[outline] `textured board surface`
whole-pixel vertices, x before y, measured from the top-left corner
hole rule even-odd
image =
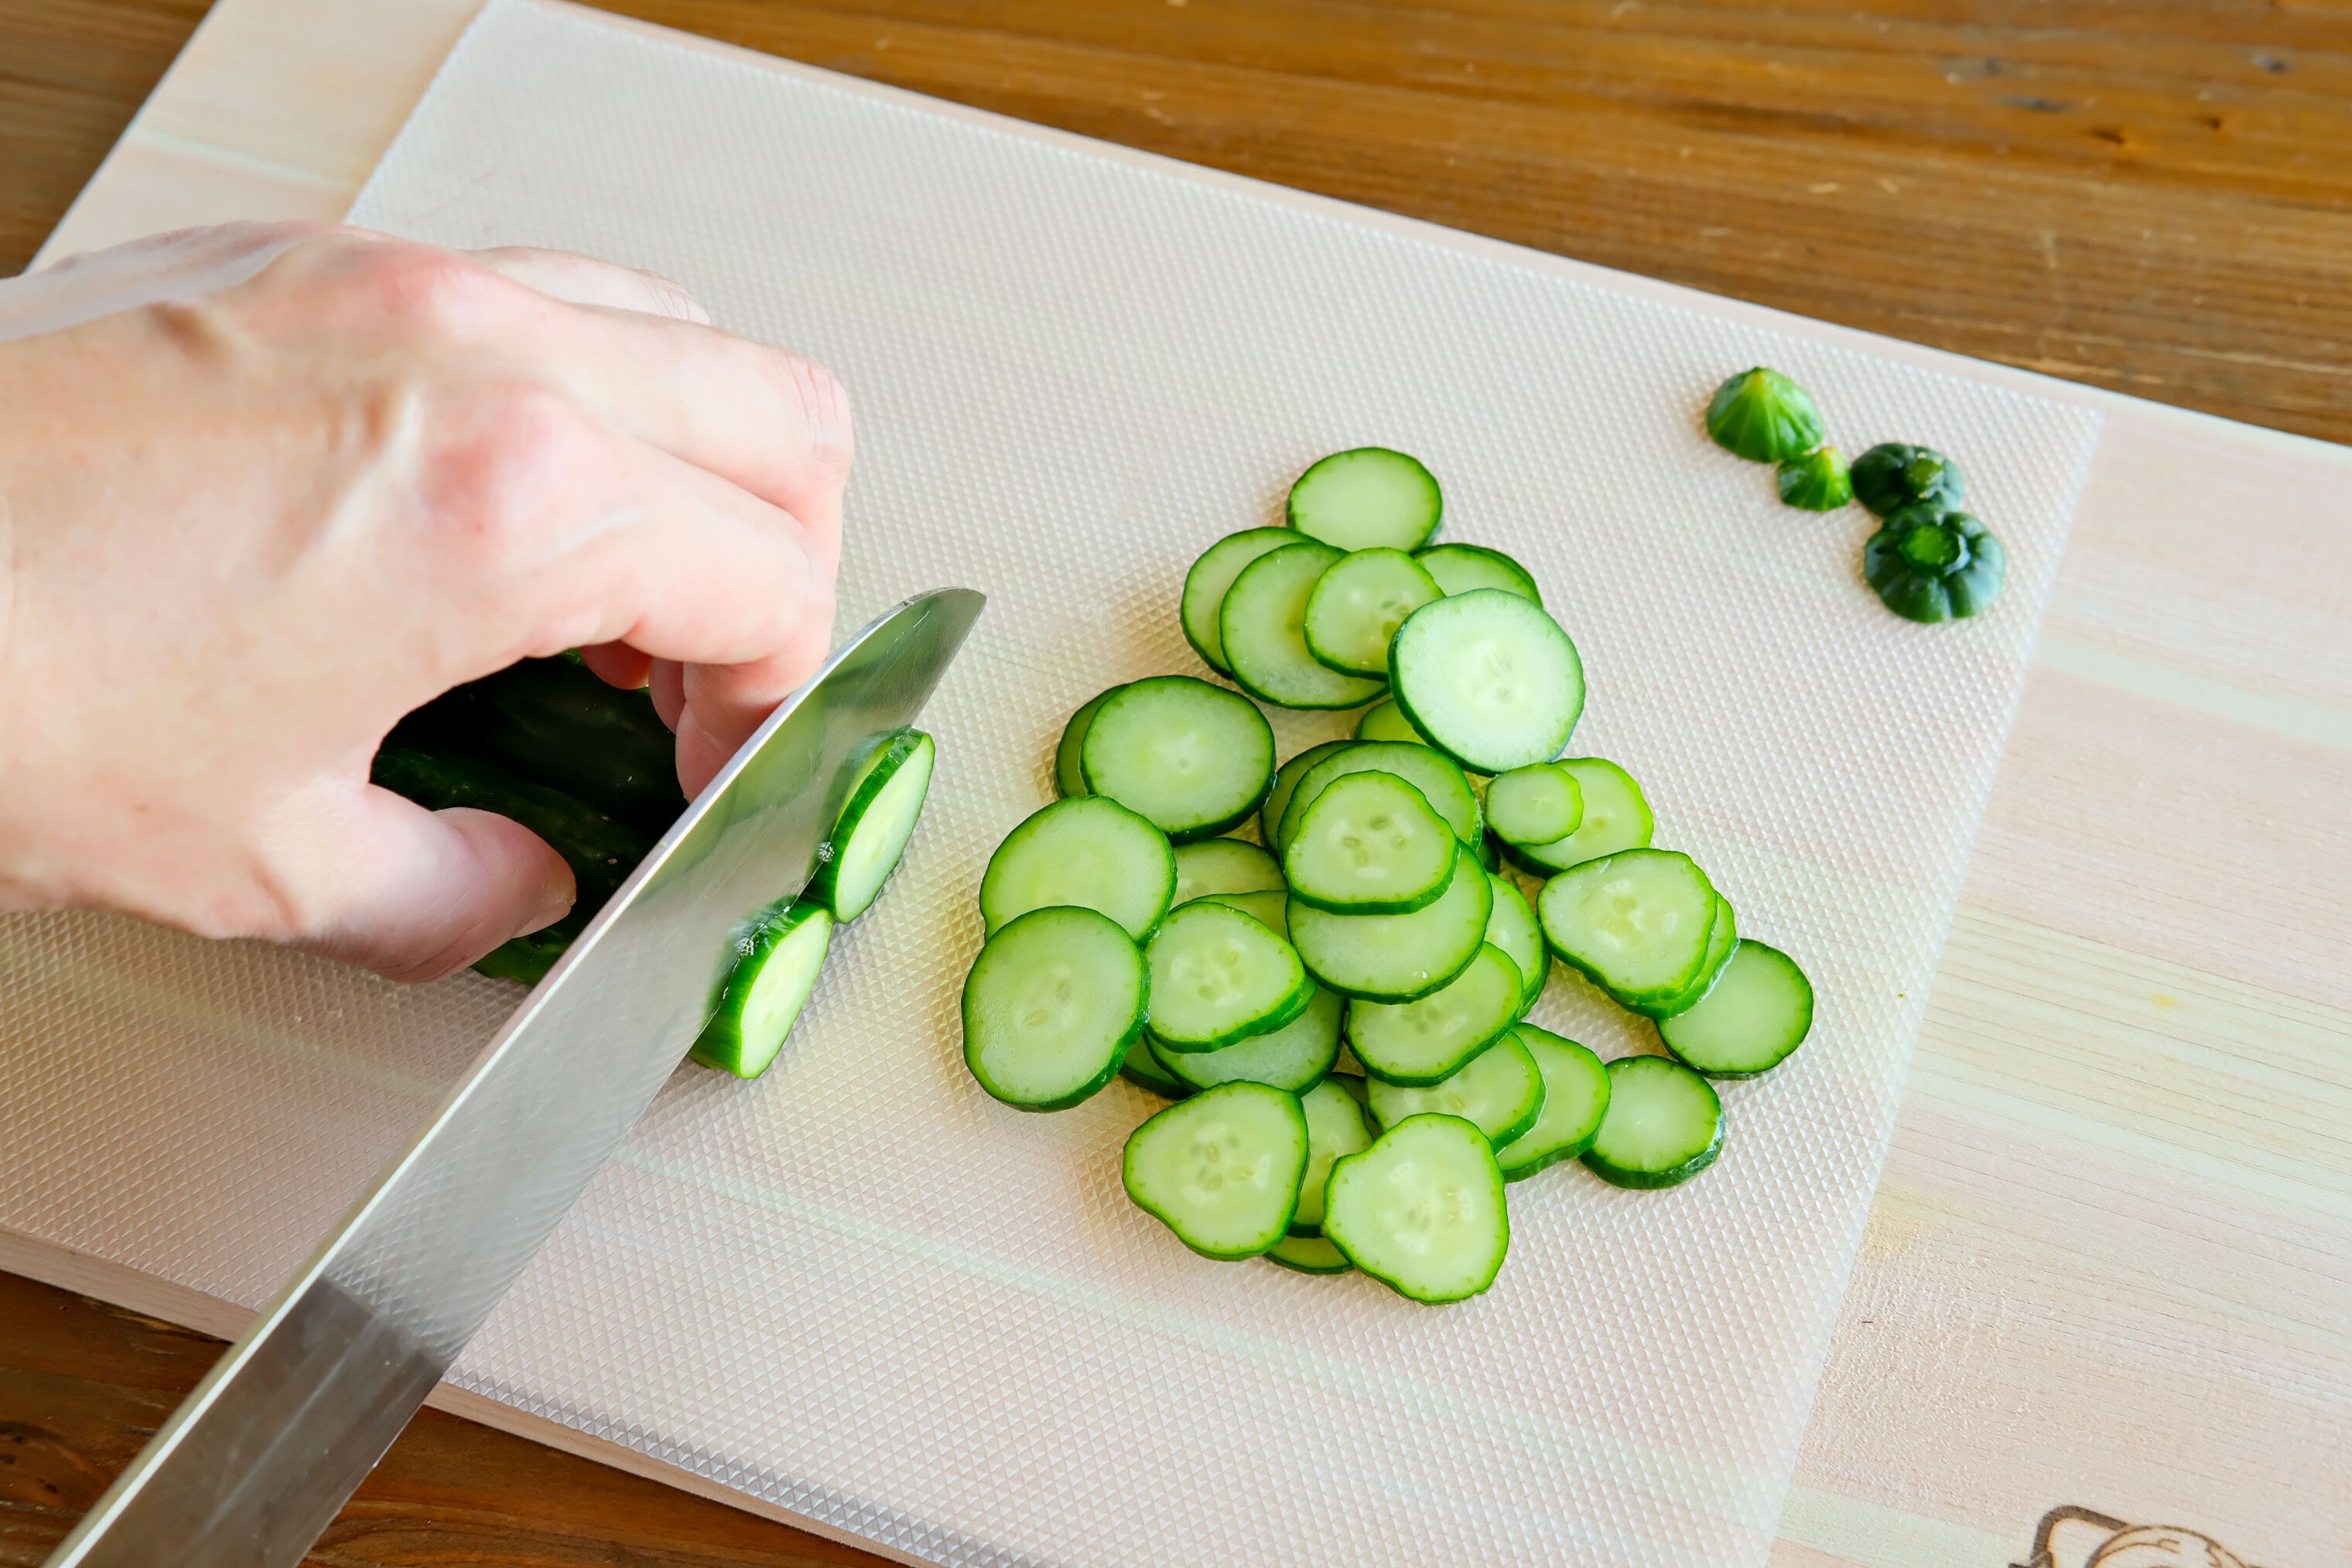
[[[1377,1560],[1403,1543],[1454,1561],[1760,1562],[1889,1127],[1904,1066],[2098,416],[1809,328],[1436,232],[1294,204],[891,95],[529,5],[500,5],[468,36],[362,204],[361,220],[444,242],[566,245],[677,276],[729,326],[819,354],[850,382],[862,431],[843,619],[944,580],[987,589],[994,607],[930,714],[944,751],[934,805],[898,885],[840,953],[786,1060],[755,1089],[684,1073],[474,1347],[458,1381],[914,1554],[952,1562]],[[1216,534],[1270,519],[1290,474],[1320,451],[1368,439],[1416,450],[1448,486],[1448,537],[1496,543],[1528,562],[1586,654],[1593,696],[1574,749],[1617,757],[1650,786],[1662,839],[1707,863],[1755,933],[1800,955],[1824,996],[1815,1041],[1781,1073],[1727,1093],[1732,1144],[1716,1172],[1669,1196],[1618,1195],[1570,1170],[1514,1191],[1514,1256],[1488,1298],[1439,1313],[1372,1287],[1193,1260],[1117,1194],[1117,1144],[1150,1103],[1122,1083],[1068,1116],[1024,1118],[981,1097],[955,1061],[954,992],[979,931],[970,895],[987,849],[1045,796],[1049,745],[1065,712],[1109,680],[1194,667],[1172,615],[1183,565]],[[0,945],[7,1016],[26,1021],[32,1070],[0,1093],[0,1225],[234,1301],[266,1296],[513,998],[478,979],[408,993],[262,949],[212,949],[110,921],[15,921]],[[1721,375],[1761,359],[1812,387],[1841,444],[1925,434],[1959,455],[2013,558],[2010,594],[1983,623],[1928,632],[1894,622],[1854,580],[1859,514],[1817,518],[1778,507],[1764,472],[1707,447],[1693,411]],[[1536,1017],[1615,1055],[1635,1039],[1559,980]],[[1284,720],[1286,750],[1338,727]]]

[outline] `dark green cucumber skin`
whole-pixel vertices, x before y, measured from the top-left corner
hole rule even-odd
[[[1565,1161],[1580,1159],[1590,1143],[1589,1138],[1584,1145],[1568,1145],[1520,1166],[1501,1168],[1506,1185],[1528,1179]]]
[[[653,847],[655,839],[559,790],[530,781],[492,762],[470,756],[428,753],[406,745],[387,744],[379,749],[371,769],[371,781],[431,810],[462,807],[488,810],[509,818],[541,837],[563,857],[574,874],[577,891],[572,910],[552,926],[507,943],[475,966],[483,974],[536,984]]]
[[[439,696],[400,721],[389,741],[438,755],[467,755],[496,764],[522,779],[572,795],[614,820],[656,840],[675,821],[687,804],[677,776],[675,739],[645,690],[623,691],[608,685],[574,656],[525,660]]]
[[[1681,1165],[1661,1172],[1633,1172],[1601,1160],[1589,1149],[1579,1156],[1590,1171],[1610,1184],[1633,1190],[1657,1190],[1679,1185],[1713,1165],[1719,1155],[1723,1144],[1723,1121],[1718,1117],[1712,1144]]]
[[[769,907],[740,929],[730,947],[733,956],[719,986],[711,1018],[688,1051],[689,1058],[701,1065],[751,1080],[760,1075],[743,1071],[743,1042],[739,1024],[745,994],[759,973],[753,959],[764,960],[776,945],[809,917],[813,906],[823,909],[821,901],[797,897]],[[719,1023],[722,1017],[730,1020],[725,1027]]]

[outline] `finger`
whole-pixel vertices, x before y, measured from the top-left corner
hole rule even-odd
[[[525,246],[502,246],[467,253],[485,266],[544,295],[572,304],[627,311],[704,325],[711,321],[707,310],[681,286],[657,274],[605,262],[569,252]]]
[[[573,877],[562,857],[539,837],[505,817],[464,807],[431,812],[371,785],[349,807],[350,821],[339,823],[341,854],[330,879],[310,902],[314,929],[304,945],[403,981],[433,979],[465,967],[511,937],[542,928],[568,913],[574,896]]]
[[[652,661],[650,656],[624,643],[604,643],[587,646],[580,650],[583,661],[593,673],[609,685],[625,691],[641,689],[647,685]]]
[[[685,666],[674,660],[654,660],[648,676],[648,691],[659,716],[673,732],[677,730],[685,716],[684,674]]]

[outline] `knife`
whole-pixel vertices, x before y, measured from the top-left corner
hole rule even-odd
[[[47,1560],[52,1568],[285,1568],[299,1562],[387,1448],[674,1071],[707,1019],[737,925],[811,875],[853,763],[873,738],[912,722],[981,612],[982,595],[959,588],[910,599],[855,635],[761,727],[683,815],[478,1058],[419,1132]]]

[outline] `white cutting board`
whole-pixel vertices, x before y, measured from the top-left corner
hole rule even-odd
[[[850,934],[783,1062],[754,1088],[684,1072],[488,1327],[454,1381],[909,1557],[958,1563],[1390,1562],[1762,1563],[1940,945],[2100,416],[2052,383],[1202,172],[554,5],[500,0],[462,43],[353,215],[440,243],[563,245],[677,276],[728,326],[818,354],[852,386],[862,441],[843,592],[845,623],[909,591],[957,580],[990,591],[992,609],[928,718],[943,748],[933,808],[892,894]],[[1062,715],[1109,681],[1196,667],[1173,621],[1183,566],[1217,534],[1270,519],[1289,476],[1319,452],[1371,440],[1415,450],[1447,486],[1449,537],[1497,544],[1528,563],[1585,653],[1593,695],[1575,748],[1622,759],[1649,786],[1664,841],[1697,854],[1759,935],[1801,956],[1822,995],[1815,1039],[1785,1070],[1727,1093],[1731,1141],[1719,1167],[1675,1194],[1617,1194],[1570,1168],[1515,1190],[1513,1258],[1489,1296],[1444,1312],[1410,1306],[1371,1285],[1194,1260],[1117,1193],[1118,1143],[1152,1103],[1123,1083],[1059,1118],[998,1108],[961,1076],[952,1001],[978,934],[971,894],[989,847],[1046,795],[1046,758]],[[0,1092],[0,1228],[230,1302],[264,1299],[512,1002],[510,989],[469,977],[418,993],[258,947],[212,947],[112,921],[52,916],[0,926],[0,1007],[27,1041],[24,1071]],[[1864,522],[1780,507],[1765,473],[1707,446],[1695,412],[1721,376],[1760,360],[1813,389],[1841,444],[1926,438],[1958,455],[2013,560],[2008,595],[1978,623],[1919,630],[1886,616],[1853,573]],[[1559,980],[1536,1016],[1613,1056],[1638,1036]],[[1286,750],[1337,727],[1280,720]]]

